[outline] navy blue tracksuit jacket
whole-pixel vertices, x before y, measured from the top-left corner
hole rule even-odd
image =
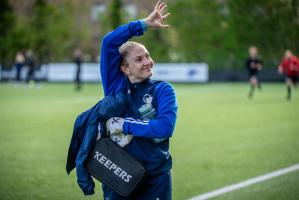
[[[114,95],[120,92],[126,93],[128,97],[128,108],[123,116],[125,119],[123,130],[125,134],[130,134],[134,136],[131,142],[125,148],[129,154],[130,154],[142,163],[150,177],[158,176],[164,173],[168,173],[172,165],[171,157],[169,151],[169,139],[173,133],[176,121],[177,109],[177,103],[174,88],[168,83],[161,81],[155,81],[148,79],[140,83],[131,84],[125,75],[120,71],[121,56],[119,52],[119,47],[133,37],[142,35],[145,30],[143,21],[134,21],[119,27],[105,36],[102,42],[100,67],[101,71],[102,83],[105,95]],[[104,197],[113,199],[113,195],[108,195],[109,191],[104,186]],[[148,199],[144,195],[141,199]]]

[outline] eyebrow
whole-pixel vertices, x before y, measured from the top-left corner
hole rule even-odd
[[[137,58],[141,57],[145,55],[150,55],[149,52],[144,53],[146,54],[139,55],[132,58],[133,60]]]

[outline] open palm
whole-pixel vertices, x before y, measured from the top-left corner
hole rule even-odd
[[[154,28],[166,28],[170,26],[166,24],[163,24],[163,21],[171,14],[169,13],[168,13],[164,15],[163,14],[164,11],[167,6],[166,2],[158,1],[154,9],[147,18],[144,19],[144,21],[149,27]]]

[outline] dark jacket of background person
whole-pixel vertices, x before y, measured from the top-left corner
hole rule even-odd
[[[79,48],[74,51],[74,61],[76,65],[76,73],[75,77],[76,89],[81,89],[81,73],[82,57],[82,53],[80,49]]]
[[[26,53],[26,63],[25,63],[28,68],[27,77],[26,76],[26,81],[28,84],[30,80],[35,80],[35,74],[34,74],[35,72],[36,62],[34,57],[31,51],[29,49]]]
[[[16,72],[16,81],[20,81],[21,71],[25,63],[25,57],[22,52],[17,52],[15,60]]]
[[[88,155],[96,141],[98,130],[98,125],[101,120],[104,128],[105,121],[111,117],[120,116],[124,113],[127,106],[127,99],[126,95],[122,93],[118,93],[117,95],[113,96],[107,96],[91,108],[79,115],[76,119],[74,126],[73,133],[68,153],[66,166],[66,170],[68,174],[76,167],[77,181],[80,187],[85,195],[89,195],[94,193],[94,183],[89,173],[84,169],[84,163]]]
[[[247,70],[248,70],[249,76],[255,75],[258,74],[258,73],[260,69],[258,66],[261,65],[263,65],[263,63],[261,59],[257,58],[250,58],[250,57],[246,59],[245,65]]]

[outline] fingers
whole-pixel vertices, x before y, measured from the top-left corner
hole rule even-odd
[[[169,28],[170,26],[171,25],[164,24],[160,24],[160,28]]]
[[[164,10],[167,6],[167,4],[163,2],[162,2],[158,8],[158,11],[163,12]]]
[[[164,2],[159,0],[155,6],[155,10],[162,12],[164,11],[164,10],[167,6],[168,5]]]
[[[159,0],[156,4],[154,10],[158,10],[159,7],[163,2]]]
[[[168,13],[164,15],[162,17],[163,22],[170,14],[171,13]]]

